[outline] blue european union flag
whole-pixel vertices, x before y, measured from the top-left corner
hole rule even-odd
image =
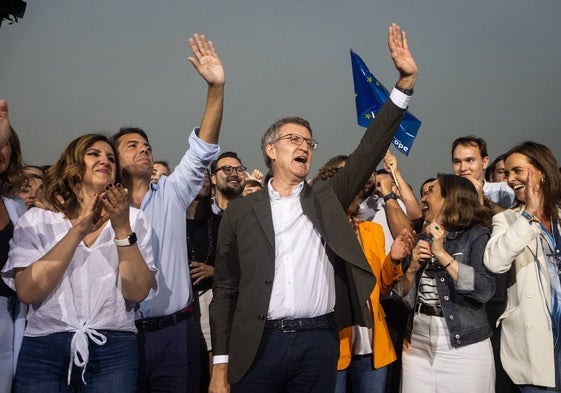
[[[357,54],[351,50],[351,57],[357,114],[357,121],[360,126],[367,127],[389,97],[389,92],[372,74],[361,58]],[[394,137],[393,142],[394,146],[402,153],[408,156],[421,124],[419,120],[408,111],[404,117]]]

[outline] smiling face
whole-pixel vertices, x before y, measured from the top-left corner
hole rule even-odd
[[[443,208],[445,200],[441,193],[441,188],[438,179],[424,185],[426,191],[421,199],[422,209],[425,215],[425,220],[428,222],[440,221],[440,214]]]
[[[114,182],[116,174],[116,158],[112,147],[107,142],[101,141],[97,141],[86,149],[85,155],[83,159],[84,163],[84,173],[82,178],[82,182],[85,188],[91,189],[98,194],[102,192],[107,184]]]
[[[482,157],[479,147],[475,144],[468,144],[464,145],[460,144],[456,146],[453,152],[452,158],[454,174],[480,183],[484,177],[484,171],[488,164],[489,158],[488,156]]]
[[[244,173],[239,173],[237,169],[244,166],[234,157],[224,157],[217,161],[216,165],[217,171],[212,175],[211,180],[212,184],[216,186],[216,192],[229,197],[235,197],[241,195],[244,189],[245,179]],[[230,174],[227,174],[223,168],[227,166],[232,167]]]
[[[516,198],[520,201],[524,203],[526,198],[525,193],[525,188],[528,182],[528,172],[531,171],[535,182],[539,182],[543,176],[543,172],[530,163],[527,157],[520,153],[512,153],[506,158],[505,163],[507,179],[507,183],[514,191]]]
[[[307,139],[311,139],[311,135],[308,129],[304,126],[292,123],[287,123],[280,128],[276,142],[269,144],[266,149],[268,155],[272,161],[272,168],[274,177],[280,178],[289,183],[297,184],[305,179],[309,172],[313,151],[305,140],[299,145],[293,143],[287,135],[289,134],[298,135]]]
[[[150,180],[152,174],[153,164],[152,150],[150,144],[140,134],[134,133],[122,135],[118,140],[118,156],[120,163],[122,173],[132,177],[139,177]]]

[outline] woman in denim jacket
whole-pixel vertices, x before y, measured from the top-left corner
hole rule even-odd
[[[483,255],[489,236],[490,212],[480,204],[475,186],[467,179],[453,175],[439,175],[437,180],[429,183],[428,190],[421,200],[427,223],[425,233],[421,234],[411,256],[411,264],[397,288],[413,311],[410,315],[403,350],[402,392],[434,392],[438,391],[453,392],[493,392],[495,378],[493,354],[489,338],[492,333],[486,317],[485,304],[494,294],[495,287],[494,276],[483,266]]]

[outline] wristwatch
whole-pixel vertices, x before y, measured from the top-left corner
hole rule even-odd
[[[400,91],[406,95],[411,96],[414,94],[414,89],[406,89],[399,87],[396,83],[395,88]]]
[[[118,247],[123,247],[130,246],[134,245],[137,241],[137,237],[135,232],[132,232],[127,238],[123,239],[118,239],[114,238],[115,245]]]
[[[390,199],[394,199],[397,200],[397,196],[392,192],[389,193],[384,196],[383,197],[384,202],[388,203],[386,202]]]

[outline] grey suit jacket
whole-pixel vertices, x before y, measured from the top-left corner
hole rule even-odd
[[[229,355],[228,378],[230,383],[237,383],[250,368],[260,344],[268,311],[274,276],[275,260],[275,237],[268,191],[266,187],[261,191],[231,202],[223,217],[219,230],[213,287],[213,298],[210,308],[210,319],[213,351],[214,355]],[[311,187],[306,182],[300,196],[303,211],[319,232],[326,243],[330,260],[334,267],[336,292],[335,316],[339,328],[358,324],[370,327],[372,323],[367,306],[367,300],[375,284],[375,279],[356,237],[348,223],[345,210],[363,186],[384,155],[405,112],[388,100],[364,135],[359,145],[349,157],[345,166],[330,181],[315,181]]]

